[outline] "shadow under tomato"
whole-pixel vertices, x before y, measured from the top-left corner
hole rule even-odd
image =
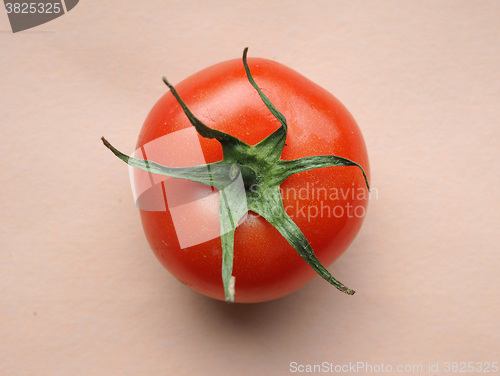
[[[272,301],[257,303],[229,303],[210,298],[193,292],[193,303],[204,309],[209,309],[213,315],[225,320],[229,320],[235,324],[249,325],[253,322],[261,322],[265,318],[272,320],[272,317],[279,317],[281,312],[292,309],[294,305],[299,303],[299,297],[300,293],[296,292],[287,296]]]
[[[250,337],[261,336],[274,336],[279,339],[284,333],[299,325],[311,325],[311,321],[322,309],[317,305],[318,301],[327,298],[320,295],[329,294],[328,299],[335,300],[336,291],[326,288],[319,291],[315,286],[318,281],[313,281],[299,290],[287,296],[272,301],[259,303],[228,303],[209,298],[192,291],[190,299],[192,308],[203,312],[207,318],[207,330],[230,333],[232,332],[244,334]]]

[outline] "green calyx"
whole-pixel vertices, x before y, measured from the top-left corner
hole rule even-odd
[[[223,150],[223,159],[218,162],[205,165],[181,168],[166,167],[150,161],[132,158],[115,149],[108,141],[102,138],[103,143],[119,158],[128,164],[139,169],[166,176],[185,179],[214,187],[219,190],[219,213],[221,233],[222,259],[222,278],[226,302],[233,302],[237,284],[233,275],[234,234],[238,223],[249,210],[261,216],[277,229],[280,233],[298,253],[320,276],[343,292],[351,295],[355,292],[336,280],[319,261],[305,236],[285,211],[280,190],[281,183],[293,174],[319,168],[341,166],[353,166],[359,168],[369,190],[369,185],[365,172],[361,166],[355,162],[345,158],[333,155],[324,155],[302,158],[290,161],[281,160],[281,156],[288,131],[286,118],[271,102],[267,96],[262,92],[253,78],[247,63],[247,47],[243,54],[243,63],[250,84],[256,89],[264,104],[279,122],[281,126],[270,135],[255,145],[250,145],[229,134],[210,128],[204,124],[192,114],[175,89],[164,77],[163,80],[169,88],[191,123],[202,137],[219,140]],[[240,174],[245,188],[246,203],[241,201],[241,195],[232,183]]]

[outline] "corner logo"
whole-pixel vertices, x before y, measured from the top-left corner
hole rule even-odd
[[[78,4],[79,0],[39,0],[35,1],[23,0],[18,1],[14,0],[3,0],[13,33],[21,31],[35,27],[50,21],[63,15],[73,9]]]

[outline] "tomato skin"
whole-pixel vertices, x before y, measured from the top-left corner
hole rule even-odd
[[[332,154],[350,159],[361,165],[369,177],[368,157],[361,133],[355,121],[348,111],[333,95],[293,70],[273,61],[249,57],[248,63],[255,81],[272,102],[287,118],[289,129],[282,159],[290,160],[308,156]],[[296,174],[287,179],[281,186],[285,209],[306,236],[320,261],[327,266],[337,259],[353,240],[361,226],[368,201],[364,178],[357,167],[326,167]],[[206,68],[176,85],[176,89],[192,112],[209,127],[231,134],[250,144],[259,142],[279,127],[279,123],[265,106],[255,90],[249,83],[241,59],[235,59]],[[317,275],[312,269],[271,225],[261,217],[251,212],[236,230],[235,239],[233,274],[236,279],[235,302],[263,302],[284,296],[300,288]],[[219,237],[181,250],[170,211],[140,211],[143,227],[150,246],[160,261],[178,280],[203,294],[224,301],[224,292],[221,276],[222,251]],[[160,137],[192,126],[171,93],[167,92],[154,106],[143,125],[137,144],[139,148]],[[218,141],[198,137],[207,163],[217,162],[223,158],[222,149]],[[349,216],[348,207],[356,208]]]

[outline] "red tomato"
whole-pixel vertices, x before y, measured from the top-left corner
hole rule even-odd
[[[288,121],[288,134],[281,158],[287,160],[316,155],[337,155],[357,162],[369,174],[367,151],[360,130],[348,110],[330,93],[288,67],[273,61],[259,58],[249,58],[248,63],[256,83]],[[340,256],[353,240],[361,226],[369,198],[364,179],[358,168],[350,167],[325,167],[295,174],[281,184],[283,200],[286,211],[302,231],[322,264],[328,266]],[[281,126],[263,103],[257,92],[249,82],[240,58],[209,67],[191,76],[175,86],[179,94],[194,115],[210,127],[232,135],[251,145],[256,144]],[[285,296],[309,282],[316,274],[274,227],[255,213],[250,212],[235,232],[233,273],[236,283],[235,302],[262,302]],[[175,230],[171,211],[139,211],[148,242],[161,263],[182,283],[209,297],[224,300],[224,291],[221,276],[222,251],[220,237],[181,250]],[[138,149],[152,141],[166,135],[192,126],[171,92],[167,92],[153,107],[144,124],[137,142]],[[219,141],[198,137],[207,163],[216,162],[223,158],[222,149]],[[202,203],[195,203],[192,215],[193,231],[198,231],[194,213],[207,211]],[[181,145],[180,149],[189,151],[190,145]]]

